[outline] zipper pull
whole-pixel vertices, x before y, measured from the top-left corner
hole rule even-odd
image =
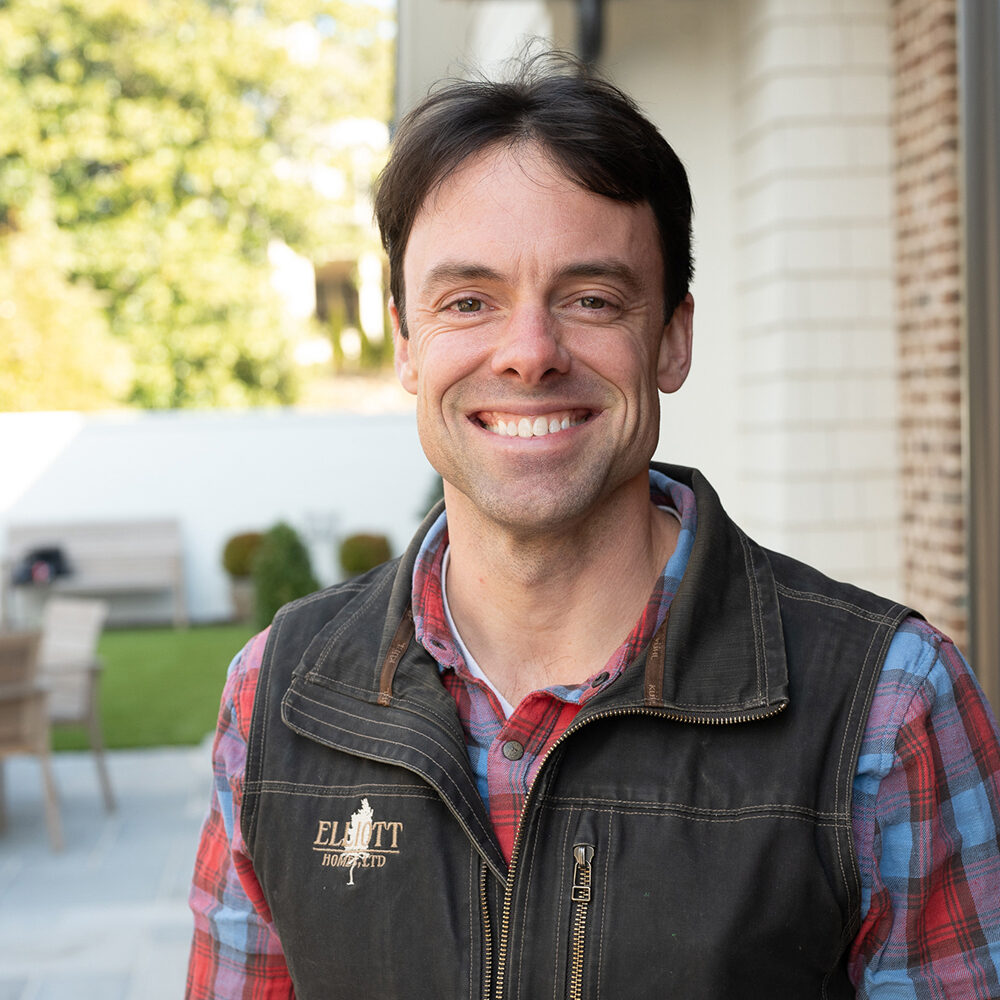
[[[571,895],[572,900],[578,902],[589,902],[591,898],[591,863],[594,853],[594,848],[590,845],[575,845],[573,849],[573,855],[576,865],[574,873],[574,882]]]

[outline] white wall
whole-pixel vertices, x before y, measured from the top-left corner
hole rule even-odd
[[[435,477],[420,449],[413,412],[378,415],[281,410],[238,413],[176,412],[83,416],[75,413],[0,414],[0,541],[3,546],[9,523],[171,517],[180,520],[184,544],[186,594],[193,621],[207,621],[229,616],[228,583],[219,561],[224,541],[237,530],[265,529],[281,518],[296,527],[309,543],[317,576],[326,584],[339,577],[333,555],[337,538],[356,531],[371,530],[389,535],[396,555],[403,550],[418,522]]]
[[[738,423],[739,471],[751,503],[746,525],[759,540],[811,562],[831,574],[893,595],[901,592],[899,534],[896,349],[894,309],[890,11],[890,0],[741,0],[737,41],[737,218],[741,391]]]

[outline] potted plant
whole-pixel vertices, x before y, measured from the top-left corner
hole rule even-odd
[[[254,584],[252,576],[253,560],[264,537],[260,532],[250,531],[236,534],[229,538],[224,547],[222,555],[222,564],[230,578],[230,590],[235,619],[242,622],[252,620],[254,613]]]

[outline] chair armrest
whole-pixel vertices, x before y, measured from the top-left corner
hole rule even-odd
[[[21,700],[32,697],[46,698],[49,690],[47,686],[36,682],[30,683],[0,684],[0,702],[5,702]]]

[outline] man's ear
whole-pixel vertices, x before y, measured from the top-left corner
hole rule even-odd
[[[664,328],[659,350],[657,369],[657,383],[661,392],[670,393],[677,391],[683,384],[690,370],[692,346],[694,301],[690,292],[678,305]]]
[[[400,382],[405,390],[415,395],[417,391],[417,374],[415,365],[410,360],[410,339],[402,334],[402,323],[394,299],[390,298],[388,308],[392,327],[394,346],[394,366]]]

